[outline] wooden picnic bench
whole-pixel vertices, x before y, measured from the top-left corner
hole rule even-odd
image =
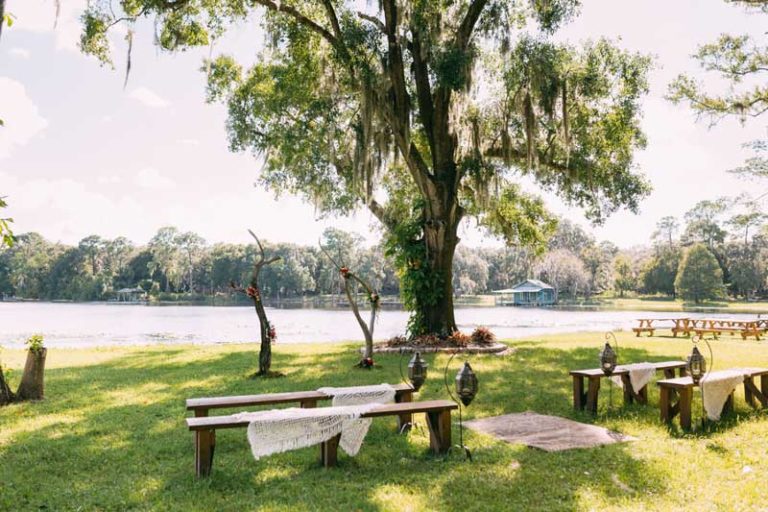
[[[390,404],[383,404],[361,415],[362,418],[371,418],[387,416],[395,416],[399,417],[425,412],[430,435],[430,447],[436,453],[446,453],[451,445],[451,411],[459,408],[455,402],[447,400],[433,400],[420,402],[405,402]],[[195,433],[195,469],[197,477],[205,477],[210,475],[212,468],[215,445],[216,429],[246,428],[249,422],[238,416],[203,416],[186,419],[189,430]],[[321,464],[325,467],[334,467],[337,462],[337,451],[340,435],[321,443]]]
[[[660,417],[663,422],[669,423],[679,414],[681,427],[686,430],[690,430],[692,418],[691,419],[692,392],[695,385],[691,377],[683,375],[683,377],[660,380],[656,383],[660,390]],[[744,384],[745,400],[751,406],[757,408],[757,401],[764,407],[768,407],[768,368],[751,368],[745,375]],[[733,393],[731,393],[723,408],[723,414],[733,410]],[[754,384],[754,377],[760,377],[760,389]]]
[[[617,367],[612,374],[606,375],[600,368],[570,371],[573,381],[573,398],[574,408],[578,410],[586,409],[594,414],[597,412],[598,398],[601,381],[604,377],[620,376],[624,385],[624,404],[630,404],[634,401],[643,404],[647,404],[647,386],[635,393],[630,383],[629,372],[626,368]],[[653,363],[657,372],[661,370],[666,378],[675,378],[675,370],[679,370],[679,375],[685,375],[686,362],[682,361],[666,361]],[[585,392],[585,379],[589,381]]]
[[[272,393],[268,394],[195,398],[187,399],[186,404],[187,410],[193,411],[196,417],[206,417],[211,409],[232,408],[237,408],[255,406],[263,406],[294,403],[303,408],[315,408],[319,401],[331,400],[333,396],[317,391],[302,391],[296,392]],[[414,390],[410,384],[400,383],[391,386],[395,389],[395,403],[412,402]],[[412,423],[410,414],[404,413],[398,419],[398,429],[400,430]]]
[[[631,329],[635,332],[638,338],[642,332],[648,332],[649,336],[653,336],[656,328],[652,326],[655,319],[638,319],[639,325]]]

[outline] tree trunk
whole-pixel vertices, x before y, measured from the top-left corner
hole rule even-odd
[[[14,401],[15,396],[8,385],[1,367],[0,368],[0,406],[5,405]]]
[[[43,348],[35,351],[31,350],[27,351],[27,357],[24,370],[19,388],[17,394],[18,400],[42,400],[44,397],[44,372],[47,349]]]
[[[256,375],[267,376],[271,368],[271,364],[272,360],[271,355],[271,348],[270,325],[268,320],[261,300],[254,300],[255,308],[260,324],[260,340],[261,342],[259,356],[259,369]]]
[[[427,253],[427,263],[430,267],[431,273],[436,279],[437,285],[434,295],[427,300],[419,303],[424,322],[425,332],[442,336],[447,336],[458,330],[454,314],[452,275],[455,250],[458,243],[457,231],[459,220],[455,214],[453,219],[446,221],[442,219],[427,221],[425,228],[425,237]]]

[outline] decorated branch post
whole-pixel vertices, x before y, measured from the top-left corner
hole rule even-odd
[[[361,360],[358,366],[368,368],[373,367],[373,336],[376,317],[380,307],[380,297],[370,284],[352,271],[345,265],[334,260],[321,244],[320,248],[326,256],[333,264],[339,272],[344,284],[344,289],[351,309],[355,317],[363,332],[365,341],[365,349]],[[354,282],[358,283],[366,292],[370,306],[370,315],[368,325],[362,318],[356,298],[356,293],[353,293],[351,285]]]
[[[251,230],[247,230],[256,241],[259,251],[259,258],[255,261],[249,286],[245,288],[233,282],[230,283],[231,287],[238,292],[246,294],[253,302],[260,324],[260,339],[261,343],[259,357],[259,370],[251,377],[266,376],[270,376],[271,360],[271,345],[276,339],[276,331],[274,326],[270,323],[266,314],[262,299],[258,281],[260,272],[262,268],[281,259],[278,255],[271,258],[266,258],[263,246],[257,236]]]
[[[44,397],[44,374],[47,351],[43,344],[43,336],[38,334],[30,337],[27,341],[28,349],[26,362],[19,387],[16,396],[17,400],[42,400]]]
[[[30,337],[26,342],[28,346],[27,358],[19,387],[16,393],[12,392],[9,385],[1,365],[0,366],[0,406],[15,402],[27,400],[42,400],[44,397],[44,375],[47,350],[43,344],[43,339],[42,335],[37,334]]]

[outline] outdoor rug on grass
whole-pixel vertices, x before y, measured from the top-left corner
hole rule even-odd
[[[491,435],[510,443],[518,443],[548,451],[559,451],[577,448],[587,448],[602,445],[635,440],[635,438],[617,433],[598,426],[585,424],[554,416],[543,415],[528,411],[523,413],[517,413],[468,421],[464,424],[473,430]]]

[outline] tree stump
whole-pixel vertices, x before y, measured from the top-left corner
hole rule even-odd
[[[8,404],[14,401],[15,396],[8,385],[1,367],[0,368],[0,406]]]
[[[45,363],[47,352],[46,347],[41,349],[28,351],[24,370],[17,394],[17,400],[42,400],[44,397],[44,375]]]

